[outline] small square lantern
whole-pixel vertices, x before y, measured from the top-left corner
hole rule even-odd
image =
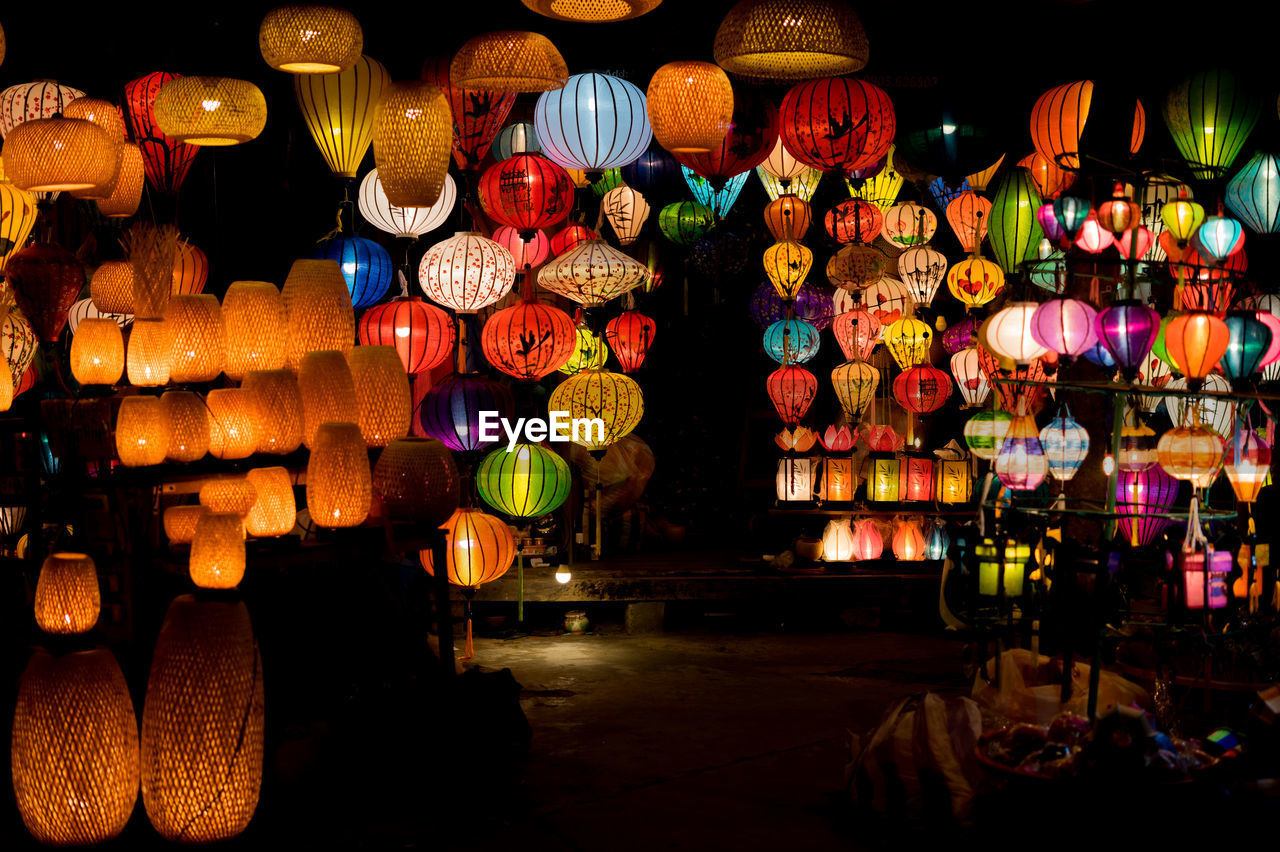
[[[785,457],[778,460],[776,479],[776,492],[777,500],[782,503],[810,502],[814,499],[816,488],[816,476],[818,459],[807,457]]]
[[[851,457],[845,457],[830,457],[823,460],[823,470],[821,483],[819,491],[819,499],[824,502],[851,502],[856,484],[854,480]]]
[[[867,480],[867,499],[872,502],[899,502],[902,482],[902,457],[894,455],[872,455],[869,460],[871,465],[870,474]]]
[[[973,481],[969,459],[939,459],[934,466],[935,498],[938,502],[948,504],[967,503],[971,499]]]
[[[1228,550],[1210,550],[1179,554],[1179,564],[1183,574],[1185,594],[1185,605],[1188,610],[1200,610],[1206,608],[1206,591],[1208,598],[1208,609],[1219,609],[1225,607],[1228,602],[1226,579],[1233,567],[1232,553]],[[1206,576],[1206,562],[1208,567]]]
[[[904,456],[900,468],[901,479],[899,492],[901,501],[927,501],[932,499],[934,488],[934,459],[928,456],[908,454]]]
[[[978,570],[978,591],[981,596],[996,596],[999,590],[1001,573],[1003,569],[1003,588],[1007,596],[1015,597],[1022,594],[1027,564],[1031,556],[1031,548],[1028,544],[1009,539],[997,544],[994,540],[987,538],[974,549],[979,561]]]

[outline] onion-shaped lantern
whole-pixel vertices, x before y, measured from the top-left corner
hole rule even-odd
[[[831,381],[840,404],[853,422],[858,422],[873,400],[880,381],[880,371],[864,361],[849,361],[834,368],[831,373]]]
[[[391,77],[384,66],[367,56],[362,56],[350,67],[338,73],[293,75],[293,84],[295,96],[311,136],[332,173],[337,177],[354,178],[372,141],[377,110],[384,93],[391,87]],[[136,134],[147,156],[147,141],[141,131]],[[152,172],[148,167],[147,176],[155,184]],[[191,157],[199,149],[191,147]]]
[[[683,166],[705,179],[713,190],[720,190],[738,175],[743,182],[749,173],[768,158],[778,139],[778,113],[772,102],[753,90],[740,88],[733,95],[732,119],[728,131],[720,142],[705,152],[676,152],[675,157]]]
[[[372,307],[363,314],[357,325],[358,342],[362,345],[384,345],[394,347],[407,373],[413,375],[429,371],[447,360],[452,353],[455,336],[454,323],[447,313],[418,297],[398,297],[390,302]]]
[[[861,309],[855,309],[838,315],[832,322],[833,333],[845,357],[850,360],[867,360],[881,335],[882,325],[871,313]]]
[[[1044,235],[1036,215],[1042,201],[1027,169],[1016,168],[1007,173],[993,197],[988,224],[988,240],[994,258],[1006,275],[1019,272],[1024,261],[1036,259],[1035,252]]]
[[[766,205],[764,215],[766,225],[776,241],[795,240],[802,240],[807,232],[812,220],[812,209],[810,205],[793,194],[783,194]]]
[[[1160,327],[1160,316],[1154,309],[1134,299],[1115,303],[1097,314],[1095,329],[1099,341],[1131,382],[1136,376],[1136,370],[1151,350]]]
[[[1183,80],[1170,91],[1164,103],[1164,118],[1176,146],[1197,179],[1208,180],[1221,176],[1232,166],[1262,114],[1262,101],[1252,89],[1252,84],[1225,70],[1210,70],[1194,74]]]
[[[882,336],[886,347],[901,369],[905,370],[910,367],[927,361],[933,335],[931,326],[911,316],[906,316],[884,327]]]
[[[1232,381],[1249,379],[1260,370],[1264,358],[1272,347],[1273,329],[1259,318],[1257,313],[1250,311],[1234,311],[1227,314],[1225,322],[1229,335],[1228,343],[1220,362],[1223,373]]]
[[[505,515],[517,518],[530,518],[542,516],[559,508],[567,498],[573,481],[567,463],[555,452],[536,444],[518,443],[512,448],[500,447],[494,450],[483,459],[476,473],[476,484],[480,497],[490,506]]]
[[[559,384],[549,397],[548,410],[554,419],[556,413],[566,413],[571,420],[583,421],[584,433],[580,435],[575,428],[570,434],[571,440],[591,451],[602,451],[634,430],[643,416],[643,397],[639,385],[630,377],[605,370],[584,370]],[[589,421],[600,421],[596,425]]]
[[[516,228],[524,235],[557,224],[568,216],[574,200],[574,186],[567,172],[554,162],[535,154],[520,154],[494,164],[484,171],[479,180],[478,191],[480,202],[486,214],[499,223]]]
[[[345,236],[324,241],[311,252],[310,258],[332,260],[337,262],[350,291],[353,309],[361,309],[377,303],[388,293],[394,273],[394,266],[387,251],[375,242],[358,236]]]
[[[514,283],[515,267],[511,253],[494,241],[472,232],[460,232],[430,248],[419,265],[419,281],[425,294],[434,301],[459,313],[472,313],[498,301],[510,291]]]
[[[169,72],[157,71],[125,84],[123,106],[133,136],[141,150],[146,180],[159,192],[176,193],[186,177],[191,164],[199,150],[198,146],[179,141],[166,135],[157,122],[154,106],[158,94],[163,85],[180,76]]]
[[[1048,461],[1033,416],[1026,414],[1014,415],[995,459],[994,471],[1001,482],[1012,490],[1026,491],[1035,489],[1043,482],[1049,471]]]
[[[574,222],[566,225],[549,240],[550,256],[557,257],[581,246],[587,241],[600,238],[596,232],[580,223]]]
[[[951,394],[952,382],[946,372],[927,364],[908,367],[896,377],[893,383],[894,396],[906,409],[916,414],[929,414],[942,407]]]
[[[951,355],[950,366],[958,388],[967,408],[982,406],[991,393],[990,385],[981,367],[977,347],[970,346]]]
[[[1157,516],[1170,510],[1176,500],[1179,488],[1179,481],[1171,476],[1159,465],[1154,465],[1149,468],[1139,471],[1119,471],[1116,484],[1116,510],[1119,517],[1117,527],[1118,534],[1133,547],[1147,546],[1155,542],[1157,536],[1170,525],[1170,521]]]
[[[605,217],[617,238],[620,245],[625,246],[633,244],[639,236],[642,228],[649,215],[650,207],[642,193],[624,184],[611,190],[602,197],[601,204]]]
[[[968,419],[963,429],[963,435],[967,446],[978,457],[988,461],[994,461],[999,453],[1005,437],[1009,430],[1012,417],[1007,411],[986,409],[978,412]]]
[[[813,374],[804,368],[792,365],[785,365],[774,371],[768,377],[766,385],[769,396],[779,417],[787,424],[797,424],[805,415],[816,397],[817,381]]]
[[[913,202],[903,202],[894,206],[884,213],[884,221],[881,234],[889,243],[898,248],[908,248],[926,243],[935,235],[937,228],[937,217],[931,210]]]
[[[813,262],[813,252],[801,243],[791,240],[776,243],[765,250],[763,260],[765,272],[781,297],[785,299],[793,298],[808,274]]]
[[[851,198],[840,202],[826,212],[824,219],[824,225],[829,235],[841,244],[856,243],[871,244],[884,228],[884,216],[876,206],[861,199]]]
[[[1259,492],[1269,479],[1272,453],[1271,447],[1265,439],[1252,429],[1243,429],[1226,449],[1224,470],[1238,500],[1244,503],[1252,503],[1256,501]]]
[[[1062,356],[1077,357],[1097,342],[1095,327],[1097,312],[1087,303],[1079,299],[1066,298],[1047,301],[1035,308],[1030,322],[1030,333],[1034,341],[1041,346]]]
[[[1242,250],[1244,245],[1244,235],[1242,225],[1236,219],[1220,216],[1208,216],[1192,237],[1192,245],[1198,254],[1214,265],[1220,265],[1230,256]]]
[[[500,161],[519,154],[541,154],[541,146],[537,139],[536,133],[532,121],[517,121],[507,125],[497,132],[491,145],[490,150],[495,161]]]
[[[704,205],[691,201],[673,202],[659,211],[659,228],[666,237],[678,245],[690,245],[709,231],[715,224],[715,214]]]
[[[1072,479],[1086,458],[1089,450],[1090,441],[1087,431],[1070,413],[1065,405],[1063,410],[1040,431],[1039,438],[1048,463],[1049,473],[1058,480],[1064,482]]]
[[[959,262],[951,266],[947,273],[948,288],[953,296],[968,308],[980,307],[992,301],[1004,287],[1004,271],[996,263],[980,258],[970,258]]]
[[[538,283],[543,288],[587,307],[599,306],[641,285],[650,275],[649,268],[599,239],[587,241],[577,248],[557,258],[539,271]]]
[[[1280,230],[1280,155],[1258,152],[1227,182],[1225,202],[1228,209],[1242,220],[1250,229],[1259,234],[1275,233]]]
[[[973,253],[977,247],[986,237],[992,203],[972,190],[968,190],[961,193],[946,206],[946,218],[962,248],[967,253]]]
[[[841,77],[828,77],[800,83],[786,93],[779,112],[780,138],[785,148],[798,160],[810,166],[828,171],[849,171],[873,165],[887,154],[896,130],[896,118],[892,102],[882,89],[865,81]]]
[[[425,62],[422,71],[422,79],[439,87],[447,97],[452,117],[452,138],[453,158],[459,169],[475,171],[479,167],[489,146],[502,127],[516,100],[515,92],[503,92],[482,88],[465,88],[455,84],[451,75],[450,60],[444,57],[434,57]]]
[[[772,323],[789,315],[807,320],[820,330],[831,324],[834,309],[831,296],[818,287],[808,283],[803,284],[792,301],[784,300],[768,280],[758,286],[753,294],[750,305],[751,316],[761,331]]]
[[[656,324],[653,319],[635,310],[627,310],[612,319],[606,325],[606,339],[624,373],[631,373],[638,369],[646,359],[656,332]],[[815,328],[814,335],[816,341],[817,333]]]
[[[420,423],[427,436],[436,438],[454,451],[466,452],[484,449],[496,443],[502,434],[496,423],[488,433],[482,429],[481,412],[498,412],[498,417],[509,419],[513,416],[514,404],[510,391],[502,384],[479,375],[465,374],[452,374],[429,390],[419,412]]]
[[[1227,323],[1213,314],[1199,311],[1194,311],[1173,316],[1161,331],[1165,352],[1192,386],[1198,387],[1204,378],[1213,371],[1226,352],[1230,343],[1231,333]]]
[[[1165,398],[1165,404],[1171,421],[1176,425],[1184,425],[1194,421],[1208,426],[1221,436],[1230,435],[1234,427],[1237,403],[1228,396],[1231,392],[1231,384],[1219,374],[1211,373],[1205,377],[1201,389],[1202,395],[1193,397],[1171,396]],[[1170,390],[1188,390],[1188,381],[1184,376],[1170,380],[1165,387]]]
[[[536,131],[546,157],[564,168],[596,172],[627,165],[641,156],[648,147],[652,138],[644,94],[630,82],[605,74],[587,73],[570,76],[563,87],[547,91],[540,96],[535,107],[534,119]]]
[[[1009,304],[991,317],[985,324],[985,332],[980,330],[979,335],[985,346],[998,356],[1012,361],[1016,364],[1027,364],[1045,354],[1047,348],[1036,341],[1032,331],[1033,317],[1039,306],[1033,302],[1015,302]]]
[[[821,179],[822,171],[804,166],[801,175],[789,181],[785,184],[765,170],[764,166],[757,166],[756,173],[768,197],[772,201],[785,194],[793,194],[798,198],[806,202],[811,202]],[[881,208],[882,212],[890,205]]]
[[[37,200],[34,194],[21,189],[6,181],[0,180],[0,273],[14,252],[24,248],[38,215]],[[132,307],[132,295],[130,291],[130,307]],[[121,265],[128,267],[127,263]]]
[[[817,329],[805,320],[792,318],[780,320],[770,325],[764,334],[764,348],[767,355],[781,365],[806,363],[818,353],[820,338]]]
[[[451,175],[447,175],[439,198],[436,203],[428,207],[402,207],[392,204],[385,194],[376,168],[369,171],[362,180],[359,188],[358,201],[360,211],[365,220],[380,230],[397,238],[414,239],[443,225],[455,207],[457,196],[457,186]]]
[[[1223,439],[1209,427],[1196,423],[1188,426],[1176,426],[1161,436],[1157,446],[1157,453],[1160,466],[1172,477],[1192,483],[1193,488],[1208,488],[1216,478],[1222,466],[1224,453]]]
[[[948,354],[953,355],[962,350],[971,347],[974,343],[980,324],[973,316],[966,315],[964,318],[950,326],[942,335],[942,341],[944,348]]]

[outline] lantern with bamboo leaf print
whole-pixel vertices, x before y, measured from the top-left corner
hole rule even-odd
[[[817,381],[813,374],[804,368],[792,365],[785,365],[769,374],[766,385],[769,396],[779,417],[787,424],[797,424],[805,415],[815,399],[817,388]]]
[[[807,276],[813,261],[813,254],[808,248],[799,242],[790,240],[776,243],[765,250],[763,260],[765,272],[781,297],[785,299],[792,299]]]
[[[1242,220],[1250,229],[1259,234],[1275,233],[1280,230],[1280,155],[1258,152],[1227,182],[1225,202],[1228,209]]]
[[[985,374],[982,370],[976,347],[971,346],[952,355],[950,362],[951,370],[964,402],[964,408],[972,408],[982,406],[990,395],[991,389]]]
[[[1004,271],[996,263],[978,257],[960,261],[952,266],[947,273],[947,282],[949,290],[953,296],[968,308],[980,307],[992,301],[1004,287]]]
[[[1133,97],[1105,89],[1096,93],[1093,81],[1083,80],[1056,86],[1039,96],[1032,109],[1030,120],[1032,142],[1037,152],[1063,169],[1074,171],[1081,167],[1083,141],[1089,114],[1103,112],[1093,123],[1094,131],[1088,135],[1090,139],[1111,142],[1110,150],[1097,151],[1097,145],[1093,145],[1094,152],[1113,157],[1117,152],[1132,155],[1139,151],[1145,132],[1146,118],[1142,103]],[[1114,132],[1107,119],[1124,120],[1131,113],[1133,117],[1130,130],[1116,140],[1107,139],[1102,134]],[[1103,132],[1096,129],[1100,125],[1104,127]],[[1093,109],[1095,99],[1100,103]],[[1128,128],[1121,125],[1121,133]]]
[[[555,225],[568,216],[574,200],[574,186],[569,176],[561,166],[537,154],[521,154],[491,165],[481,176],[478,183],[479,200],[486,214],[498,223],[517,228],[523,237],[537,230]]]
[[[1006,174],[993,197],[988,224],[988,240],[994,258],[1005,274],[1018,273],[1024,261],[1035,259],[1035,251],[1044,235],[1036,215],[1042,202],[1027,169],[1015,168]]]
[[[535,381],[562,367],[572,357],[577,340],[576,326],[570,316],[558,308],[528,298],[494,313],[485,323],[481,331],[481,347],[486,359],[492,367],[523,381]]]
[[[779,113],[780,138],[785,148],[798,160],[810,166],[828,171],[849,171],[872,165],[885,156],[892,142],[896,127],[896,118],[892,102],[884,91],[871,83],[850,78],[836,77],[812,80],[798,84],[785,94]]]
[[[500,418],[511,418],[514,412],[514,402],[510,392],[505,385],[475,374],[453,374],[431,387],[419,411],[420,424],[427,435],[436,438],[454,451],[467,452],[483,449],[494,444],[496,439],[485,441],[480,422],[480,411],[497,411]]]
[[[1033,417],[1024,412],[1013,417],[1001,443],[995,462],[994,469],[1001,482],[1011,490],[1028,491],[1036,489],[1044,480],[1049,471],[1049,464]]]
[[[991,202],[970,189],[960,194],[947,205],[946,210],[947,221],[965,253],[972,254],[978,245],[986,238]]]
[[[588,240],[577,248],[557,258],[539,271],[538,282],[541,287],[580,304],[585,308],[597,307],[641,285],[651,275],[647,267],[601,240]]]
[[[859,308],[838,315],[832,322],[832,330],[838,344],[848,360],[867,360],[880,337],[882,327],[879,321],[870,313]]]
[[[422,71],[422,79],[439,87],[446,96],[452,117],[452,138],[453,160],[460,169],[473,171],[478,169],[490,144],[501,129],[516,100],[516,94],[480,88],[465,88],[455,84],[451,74],[450,59],[445,57],[432,57],[425,62]]]
[[[337,261],[351,296],[353,309],[363,309],[379,302],[386,296],[394,274],[394,265],[387,251],[374,241],[356,236],[341,236],[321,242],[310,254],[310,258]]]
[[[1095,344],[1097,339],[1095,330],[1096,312],[1086,301],[1070,298],[1052,300],[1042,303],[1034,309],[1029,329],[1033,341],[1048,350],[1070,358],[1077,357]]]
[[[377,107],[372,141],[375,161],[383,189],[390,203],[403,207],[428,207],[437,203],[443,190],[450,158],[452,120],[449,102],[441,88],[426,82],[404,81],[390,83]]]
[[[803,239],[809,229],[812,219],[812,209],[810,204],[793,194],[784,194],[773,200],[765,207],[764,214],[765,224],[776,241],[794,240],[798,241]]]
[[[634,430],[642,418],[644,409],[643,398],[639,385],[627,376],[603,370],[584,370],[558,385],[549,398],[548,409],[554,419],[555,413],[567,413],[572,420],[599,421],[604,430],[591,423],[584,423],[584,434],[580,436],[575,428],[571,434],[571,440],[590,451],[602,451]]]
[[[860,561],[879,560],[883,553],[884,546],[882,537],[873,519],[869,518],[862,518],[856,522],[854,530],[853,553],[854,559]]]
[[[385,345],[394,347],[407,373],[411,375],[427,372],[447,360],[453,352],[455,329],[452,319],[442,310],[418,297],[402,296],[384,304],[376,305],[365,312],[357,325],[358,342],[362,345]]]
[[[1095,322],[1095,330],[1099,341],[1120,368],[1126,379],[1131,382],[1136,376],[1137,368],[1150,352],[1160,328],[1160,316],[1154,309],[1136,300],[1122,300],[1098,313]]]
[[[776,497],[779,503],[800,503],[812,501],[816,493],[817,470],[818,458],[788,456],[778,459],[775,480]],[[796,447],[797,452],[806,452],[813,447],[811,443],[809,448],[802,450]],[[804,430],[807,434],[812,435],[808,430]]]
[[[966,423],[963,429],[963,435],[967,446],[975,455],[984,460],[993,461],[997,458],[1012,421],[1012,416],[1007,411],[986,409],[975,413]]]
[[[432,246],[424,256],[419,267],[419,282],[428,298],[459,313],[472,313],[498,301],[510,291],[514,283],[515,267],[511,254],[499,244],[474,232],[458,232],[452,237]]]
[[[1226,448],[1224,470],[1238,501],[1248,504],[1255,502],[1261,489],[1267,484],[1270,474],[1272,451],[1270,444],[1256,431],[1251,428],[1242,428]]]
[[[1090,442],[1087,430],[1072,416],[1068,407],[1064,405],[1062,411],[1040,431],[1039,438],[1048,463],[1049,473],[1059,481],[1066,482],[1073,478],[1087,456]]]
[[[609,351],[602,335],[595,332],[587,325],[581,324],[576,327],[574,349],[569,359],[557,370],[567,375],[573,375],[585,369],[598,369],[604,366],[608,358]]]
[[[925,557],[926,544],[924,536],[916,520],[904,519],[896,523],[891,543],[892,548],[895,558],[899,561],[923,561]]]
[[[623,373],[632,373],[642,365],[647,356],[656,332],[656,324],[653,319],[635,310],[627,310],[610,320],[606,325],[606,339],[619,363]]]
[[[1009,304],[991,317],[979,331],[979,340],[990,350],[998,356],[1012,361],[1016,364],[1027,364],[1037,359],[1048,350],[1037,342],[1031,330],[1034,315],[1039,305],[1033,302],[1015,302]]]
[[[893,383],[894,398],[908,410],[916,414],[929,414],[941,408],[949,397],[951,392],[951,378],[943,371],[928,364],[908,367],[896,377]]]
[[[885,345],[901,369],[905,370],[915,365],[927,361],[933,334],[931,327],[913,316],[904,316],[885,327],[882,334]]]
[[[1222,176],[1232,165],[1262,114],[1262,101],[1251,82],[1225,70],[1209,70],[1193,74],[1171,89],[1163,105],[1164,118],[1176,147],[1197,179],[1208,180]]]
[[[880,379],[879,371],[864,361],[849,361],[834,368],[831,373],[831,380],[838,400],[852,422],[858,422],[869,404],[873,401]]]
[[[907,248],[917,245],[922,245],[932,239],[937,230],[937,218],[933,212],[924,207],[913,202],[902,202],[885,212],[881,235],[891,244],[899,248]]]
[[[546,156],[563,167],[595,172],[626,165],[637,159],[647,149],[652,138],[644,94],[630,82],[605,74],[587,73],[570,76],[563,87],[544,92],[535,104],[534,121],[537,134]]]
[[[633,244],[638,237],[650,211],[649,205],[642,193],[624,184],[611,190],[602,197],[601,204],[605,217],[618,240],[620,245],[625,246]]]
[[[476,484],[479,495],[490,506],[505,515],[516,518],[534,518],[554,511],[564,504],[573,483],[567,463],[556,453],[540,445],[527,443],[517,443],[511,450],[502,446],[488,454],[482,461],[476,473]]]
[[[1177,425],[1161,436],[1157,446],[1159,464],[1168,474],[1176,479],[1191,482],[1193,488],[1207,489],[1217,477],[1223,463],[1224,445],[1222,437],[1212,429],[1193,420],[1192,425]]]
[[[884,226],[884,217],[880,210],[869,202],[855,198],[849,198],[840,202],[828,210],[824,217],[824,226],[831,237],[841,244],[856,243],[871,244],[880,233]]]
[[[166,135],[157,122],[154,106],[158,94],[163,85],[181,76],[169,72],[157,71],[127,83],[124,88],[123,109],[133,136],[141,150],[146,178],[156,190],[166,193],[176,193],[185,179],[191,164],[199,150],[198,146],[179,141]]]
[[[813,325],[802,319],[791,318],[777,321],[766,329],[763,338],[765,352],[773,360],[781,365],[806,363],[817,354],[820,344],[819,333]]]
[[[1226,314],[1225,323],[1229,333],[1228,344],[1220,362],[1223,373],[1232,381],[1250,380],[1260,369],[1265,357],[1273,346],[1274,329],[1260,319],[1260,315],[1251,311],[1233,311]]]
[[[940,252],[928,246],[913,246],[898,256],[898,274],[907,287],[916,306],[927,306],[931,303],[947,273],[947,264],[945,256]]]

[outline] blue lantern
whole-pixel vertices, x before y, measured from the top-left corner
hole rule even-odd
[[[708,180],[686,166],[680,166],[685,180],[697,201],[710,209],[719,217],[725,216],[737,199],[750,172],[743,172],[728,179],[721,190],[716,190]]]
[[[387,294],[394,274],[394,266],[389,254],[376,242],[356,236],[334,238],[321,243],[311,254],[311,258],[333,260],[338,263],[351,294],[353,308],[360,309],[375,304]]]
[[[539,154],[542,150],[535,131],[533,123],[528,121],[519,121],[505,127],[499,131],[492,144],[491,149],[494,159],[499,161],[508,159],[518,154]]]
[[[924,559],[929,560],[943,560],[950,546],[950,540],[943,522],[939,519],[935,519],[926,532],[925,539]]]
[[[1254,155],[1226,185],[1225,205],[1255,233],[1263,234],[1280,232],[1280,156],[1259,152]]]
[[[810,360],[817,354],[820,344],[819,330],[812,324],[804,319],[790,318],[772,323],[764,332],[763,341],[766,353],[776,362],[784,365],[805,363]]]
[[[956,187],[949,186],[943,177],[935,177],[928,185],[928,190],[937,209],[944,212],[949,204],[962,193],[972,188],[967,177],[962,180],[960,185]]]
[[[1076,473],[1088,454],[1090,442],[1086,429],[1072,417],[1068,407],[1064,405],[1062,411],[1042,429],[1039,436],[1051,475],[1062,482],[1069,481]]]
[[[41,432],[39,447],[42,470],[46,477],[53,477],[58,475],[61,469],[61,459],[54,454],[49,439],[47,432]]]
[[[640,191],[648,197],[667,197],[677,195],[681,190],[681,167],[673,157],[661,148],[650,148],[637,159],[621,169],[622,177],[626,184]]]
[[[1082,354],[1086,359],[1095,364],[1109,370],[1116,368],[1116,361],[1102,343],[1099,342],[1085,350]]]
[[[1272,341],[1272,328],[1257,318],[1257,313],[1250,311],[1232,311],[1227,314],[1224,320],[1228,328],[1229,336],[1227,348],[1219,363],[1224,374],[1233,381],[1248,379],[1261,368],[1262,360],[1270,349]]]
[[[1205,219],[1192,238],[1195,247],[1204,257],[1212,262],[1220,263],[1243,247],[1243,227],[1239,221],[1228,217],[1212,216]]]
[[[599,172],[629,164],[641,156],[649,146],[652,138],[644,93],[630,82],[606,74],[587,73],[570,76],[563,88],[543,92],[535,105],[534,126],[545,156],[562,167],[590,172]]]

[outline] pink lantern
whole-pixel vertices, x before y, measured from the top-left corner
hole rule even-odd
[[[1131,228],[1123,232],[1117,242],[1122,257],[1126,259],[1136,259],[1144,257],[1154,241],[1154,235],[1145,227],[1140,226],[1136,228]]]
[[[1095,326],[1096,312],[1088,303],[1077,299],[1063,298],[1044,302],[1036,308],[1031,319],[1030,332],[1036,343],[1055,353],[1073,358],[1092,348],[1097,342]]]
[[[869,518],[864,518],[856,522],[854,532],[853,552],[855,560],[880,560],[884,547],[882,537],[873,520]]]
[[[1115,242],[1115,236],[1100,225],[1094,212],[1090,212],[1089,216],[1076,235],[1074,241],[1074,246],[1088,253],[1095,254],[1103,252]]]
[[[511,226],[501,226],[494,231],[492,239],[508,250],[512,256],[517,271],[539,266],[545,262],[550,255],[551,241],[543,230],[535,230],[530,233],[529,239],[525,240],[519,229]]]
[[[856,308],[838,315],[832,322],[832,330],[838,344],[848,360],[867,360],[881,335],[882,325],[874,315],[865,310]]]

